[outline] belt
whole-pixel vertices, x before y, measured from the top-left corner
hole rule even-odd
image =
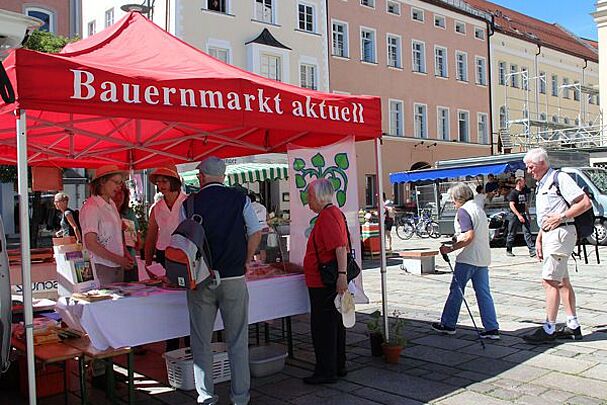
[[[557,228],[567,226],[575,226],[575,222],[566,222],[558,225]],[[541,229],[545,232],[550,232],[546,229]]]

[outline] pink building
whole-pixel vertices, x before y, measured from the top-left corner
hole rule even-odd
[[[394,194],[397,204],[404,204],[409,197],[407,187],[401,186],[394,187],[389,183],[388,173],[431,166],[438,160],[491,154],[492,138],[489,75],[488,16],[464,4],[460,9],[438,0],[348,0],[330,0],[328,9],[331,40],[329,46],[330,90],[337,93],[368,94],[381,96],[383,121],[383,185],[387,196]],[[373,143],[357,145],[359,177],[359,198],[361,207],[375,205],[377,183],[373,155]]]
[[[67,37],[81,36],[80,24],[81,16],[81,4],[80,0],[43,0],[37,1],[3,0],[0,5],[2,9],[24,14],[41,20],[45,23],[39,30],[49,31],[55,34]]]

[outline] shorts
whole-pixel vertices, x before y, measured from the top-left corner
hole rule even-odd
[[[562,226],[551,231],[543,233],[542,242],[543,261],[542,276],[543,280],[551,280],[560,282],[565,278],[569,278],[568,267],[568,261],[575,247],[577,239],[577,234],[575,226],[571,225]]]
[[[386,231],[391,231],[393,227],[394,223],[394,219],[392,218],[385,218],[384,221],[384,227]]]

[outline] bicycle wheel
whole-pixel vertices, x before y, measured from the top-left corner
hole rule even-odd
[[[426,226],[426,230],[431,238],[436,239],[440,238],[441,236],[440,227],[438,223],[434,221],[430,221]]]
[[[427,238],[431,235],[430,234],[428,231],[428,223],[425,223],[422,222],[418,223],[415,229],[416,230],[416,234],[421,238]]]
[[[415,230],[414,229],[413,225],[409,222],[408,221],[404,221],[404,222],[399,223],[396,228],[396,232],[398,237],[403,240],[407,240],[411,238]]]

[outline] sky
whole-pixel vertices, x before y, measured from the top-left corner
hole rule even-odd
[[[597,35],[596,26],[592,17],[589,13],[595,11],[595,4],[596,0],[488,0],[495,3],[550,23],[557,23],[563,26],[577,35],[581,37],[597,40]]]

